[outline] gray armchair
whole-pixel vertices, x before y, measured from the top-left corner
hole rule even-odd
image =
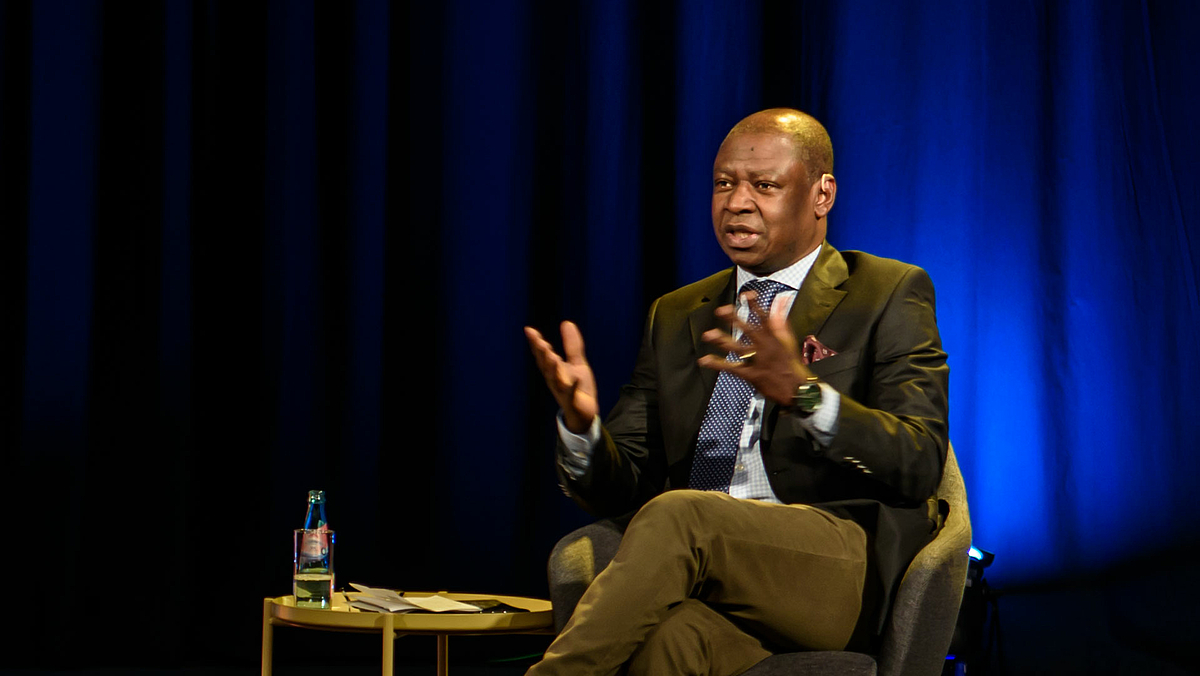
[[[965,585],[971,530],[965,487],[951,446],[938,492],[945,518],[944,526],[935,539],[920,551],[908,568],[897,592],[878,656],[838,651],[798,652],[771,656],[745,672],[744,676],[936,676],[941,672],[954,630]],[[622,535],[622,527],[606,519],[578,529],[560,540],[551,554],[548,567],[550,590],[556,629],[561,632],[587,586],[614,556]]]

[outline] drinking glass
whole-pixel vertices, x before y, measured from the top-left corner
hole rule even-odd
[[[294,550],[293,591],[297,607],[312,608],[329,608],[333,606],[334,566],[333,562],[335,535],[333,530],[321,529],[295,529],[294,534]]]

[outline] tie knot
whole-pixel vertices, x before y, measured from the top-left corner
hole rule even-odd
[[[758,295],[755,303],[760,312],[765,315],[769,313],[771,305],[776,295],[782,291],[788,290],[791,288],[782,283],[771,280],[761,279],[754,279],[743,285],[739,293],[739,295],[748,291],[753,291]]]

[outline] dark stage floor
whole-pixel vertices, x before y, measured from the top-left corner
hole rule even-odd
[[[0,670],[0,676],[206,676],[210,674],[217,676],[259,676],[259,667],[247,668],[192,667],[177,669],[160,669],[110,668],[98,670],[76,670],[54,671],[32,670]],[[381,673],[379,665],[331,665],[316,667],[279,667],[273,672],[277,676],[377,676]],[[529,665],[456,665],[452,663],[450,672],[457,676],[521,676]],[[423,664],[396,665],[395,676],[432,676],[437,672],[434,663]]]
[[[381,663],[379,636],[371,635],[306,631],[302,629],[277,628],[275,634],[274,676],[379,676]],[[520,676],[540,657],[553,637],[544,635],[502,635],[498,636],[456,636],[449,639],[450,672],[456,676]],[[133,667],[27,669],[7,669],[0,666],[0,676],[198,676],[212,674],[222,676],[256,676],[261,672],[256,644],[254,654],[240,649],[236,661],[216,651],[209,655],[196,655],[191,663],[159,668]],[[394,675],[399,676],[433,676],[436,672],[436,644],[433,636],[403,636],[396,640]],[[76,657],[74,663],[82,665],[85,661]]]

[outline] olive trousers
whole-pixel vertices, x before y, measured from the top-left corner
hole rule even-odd
[[[847,643],[858,619],[866,570],[866,534],[856,523],[804,505],[783,505],[733,498],[724,493],[686,490],[665,491],[642,507],[631,521],[612,562],[590,584],[561,634],[527,674],[533,676],[643,675],[726,676],[738,675],[774,652],[842,649]]]

